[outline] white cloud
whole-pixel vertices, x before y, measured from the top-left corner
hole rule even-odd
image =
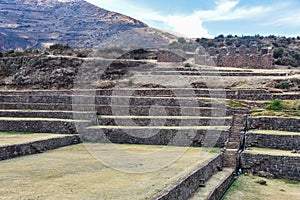
[[[178,33],[178,35],[182,35],[186,37],[212,37],[208,32],[203,26],[203,22],[198,16],[194,15],[164,15],[150,9],[138,5],[134,5],[129,2],[125,0],[121,1],[117,0],[104,1],[100,0],[86,0],[94,4],[109,10],[115,11],[124,14],[140,20],[146,22],[150,23],[149,25],[151,26],[151,21],[159,22],[170,28],[172,32]]]
[[[278,3],[274,5],[264,6],[239,6],[240,0],[216,0],[214,9],[207,10],[199,10],[187,15],[169,15],[160,13],[138,4],[133,4],[127,0],[86,0],[106,9],[118,12],[127,15],[145,22],[151,25],[155,25],[151,22],[159,22],[159,24],[164,24],[164,27],[169,27],[171,30],[187,37],[212,37],[203,25],[205,22],[218,21],[226,21],[250,19],[263,19],[265,22],[271,19],[270,15],[274,15],[274,12],[280,10],[284,6],[283,3]],[[295,23],[299,22],[300,17],[299,12],[295,14],[297,20],[291,16],[276,20],[274,20],[274,24],[286,23],[288,22]]]
[[[204,21],[228,21],[232,20],[251,19],[260,17],[265,16],[274,9],[273,7],[255,6],[251,7],[247,6],[238,6],[239,2],[239,0],[223,0],[221,1],[217,1],[216,6],[216,8],[211,10],[200,10],[195,12],[194,15],[196,15],[199,17]]]
[[[264,23],[264,25],[278,27],[290,27],[299,28],[300,26],[300,8],[296,8],[292,9],[286,9],[290,11],[286,11],[289,13],[284,12],[280,12],[276,13],[276,16],[272,16],[270,20]]]
[[[220,0],[215,2],[216,6],[216,10],[226,11],[230,11],[232,8],[236,7],[239,2],[239,0],[232,0],[234,1],[226,0]]]
[[[165,22],[165,23],[171,27],[172,27],[173,31],[177,32],[185,36],[190,38],[205,37],[210,38],[212,37],[208,32],[203,26],[203,22],[202,21],[199,17],[195,15],[190,15],[192,16],[170,16],[166,17]]]

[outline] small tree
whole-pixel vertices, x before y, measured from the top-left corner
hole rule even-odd
[[[182,44],[184,44],[186,42],[185,38],[181,37],[179,39],[178,37],[178,42]]]
[[[281,48],[277,48],[279,49],[275,49],[273,52],[273,56],[275,59],[282,58],[284,53],[284,50]]]

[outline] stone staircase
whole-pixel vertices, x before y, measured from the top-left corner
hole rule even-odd
[[[225,145],[224,161],[223,166],[228,168],[237,169],[238,165],[239,165],[238,160],[239,156],[239,152],[241,148],[243,139],[243,131],[245,131],[245,123],[247,118],[246,118],[248,114],[248,110],[246,109],[238,109],[234,110],[230,133],[229,137]]]

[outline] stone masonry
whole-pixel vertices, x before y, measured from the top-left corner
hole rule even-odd
[[[252,46],[249,48],[243,45],[238,48],[236,47],[224,47],[219,50],[213,47],[211,47],[206,51],[203,47],[199,47],[196,51],[196,63],[201,65],[205,65],[225,67],[235,67],[240,68],[247,67],[257,69],[272,69],[273,65],[273,55],[271,49],[264,48],[259,51],[257,46]]]

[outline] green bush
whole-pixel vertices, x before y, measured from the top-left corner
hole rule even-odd
[[[275,59],[282,58],[284,53],[284,50],[281,48],[277,48],[279,49],[275,49],[273,52],[273,56]]]
[[[193,66],[189,63],[187,63],[183,66],[185,67],[189,68],[187,67],[191,67]]]
[[[289,81],[282,81],[278,83],[275,85],[275,88],[286,90],[289,90],[292,86],[293,88],[293,84]]]
[[[283,110],[283,101],[279,99],[278,99],[271,101],[269,105],[267,107],[268,110],[272,110],[277,111]]]
[[[72,48],[67,45],[57,44],[53,44],[55,45],[52,45],[48,48],[51,50],[67,50]]]

